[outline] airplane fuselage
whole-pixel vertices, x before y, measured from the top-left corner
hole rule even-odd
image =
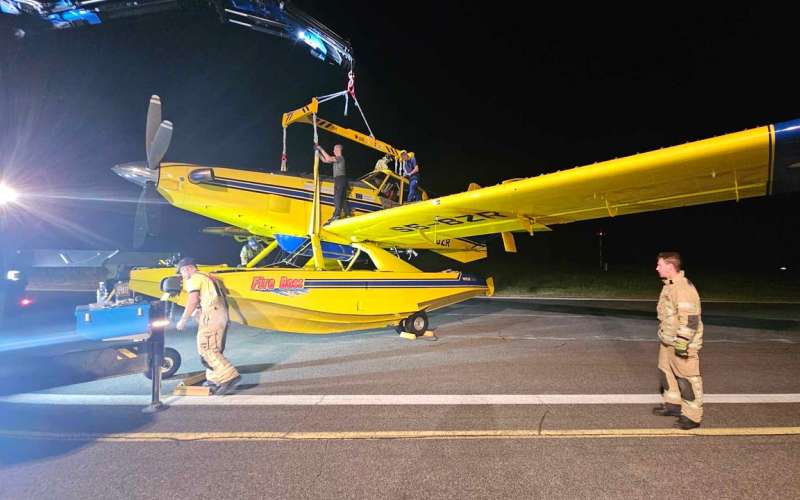
[[[285,332],[323,334],[393,326],[418,311],[428,312],[478,296],[493,294],[493,282],[454,271],[436,273],[361,271],[320,271],[292,268],[258,268],[245,270],[223,266],[201,266],[200,270],[218,278],[227,291],[230,319],[249,326]],[[176,274],[173,268],[151,268],[131,271],[130,285],[137,292],[153,296],[159,296],[161,279]],[[184,291],[174,301],[185,306],[187,297]]]

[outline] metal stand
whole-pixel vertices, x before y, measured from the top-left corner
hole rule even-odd
[[[154,413],[168,408],[160,401],[161,389],[161,369],[164,357],[165,340],[164,336],[166,325],[164,320],[167,318],[165,302],[157,301],[152,304],[150,311],[151,336],[148,342],[150,351],[150,365],[152,385],[151,394],[151,403],[141,411],[144,413]]]

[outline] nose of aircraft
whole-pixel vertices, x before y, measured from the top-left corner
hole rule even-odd
[[[157,183],[158,179],[158,174],[157,170],[152,170],[148,168],[146,162],[130,162],[128,163],[118,164],[111,168],[114,173],[127,180],[140,186],[144,187],[147,182]]]

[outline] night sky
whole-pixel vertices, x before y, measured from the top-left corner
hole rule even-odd
[[[437,195],[464,190],[471,181],[490,186],[506,178],[530,176],[800,117],[800,71],[792,15],[773,10],[661,11],[586,10],[573,4],[561,10],[515,11],[513,2],[294,2],[353,43],[358,97],[378,138],[416,152],[422,167],[422,184]],[[314,60],[301,45],[218,22],[212,12],[164,16],[59,32],[31,33],[19,42],[10,35],[15,17],[0,16],[0,165],[6,180],[36,194],[33,212],[16,213],[2,240],[7,248],[129,248],[138,188],[115,176],[108,168],[119,162],[143,160],[145,115],[149,95],[159,93],[164,103],[164,118],[175,122],[175,134],[165,160],[277,171],[281,152],[281,113],[307,104],[311,97],[344,89],[346,70]],[[595,261],[598,230],[606,231],[607,259],[614,265],[651,265],[656,251],[679,249],[690,264],[732,271],[800,265],[798,194],[556,226],[553,234],[518,238],[522,251],[554,263]],[[236,259],[237,244],[197,233],[201,227],[218,224],[168,207],[165,213],[168,233],[150,249],[178,250],[214,261]],[[289,171],[306,172],[311,169],[311,127],[299,125],[289,129]],[[370,170],[378,155],[353,145],[345,150],[351,179]],[[343,118],[343,102],[324,104],[321,117],[364,131],[356,111]],[[329,148],[338,140],[330,135],[320,142]]]

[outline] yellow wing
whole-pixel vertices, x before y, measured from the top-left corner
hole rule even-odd
[[[346,241],[366,241],[411,248],[426,241],[437,241],[511,231],[534,232],[555,224],[752,197],[800,188],[800,144],[800,119],[618,159],[529,178],[507,181],[500,184],[337,221],[325,229]]]

